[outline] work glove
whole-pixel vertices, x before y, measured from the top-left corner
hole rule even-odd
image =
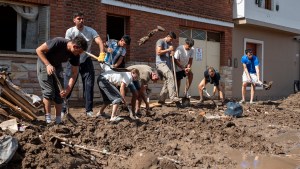
[[[98,61],[100,62],[104,62],[104,60],[106,53],[102,52],[99,54]]]

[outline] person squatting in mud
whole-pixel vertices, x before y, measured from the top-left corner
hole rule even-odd
[[[89,117],[93,116],[93,106],[94,90],[95,72],[93,64],[91,58],[85,53],[80,54],[80,59],[79,72],[81,76],[83,85],[83,94],[85,105],[85,114]],[[96,31],[92,28],[84,25],[84,14],[81,12],[77,12],[73,14],[73,21],[75,25],[67,30],[65,36],[66,39],[72,39],[76,36],[80,35],[84,37],[86,40],[88,44],[87,52],[91,52],[91,47],[94,40],[98,46],[100,50],[100,54],[99,58],[105,58],[104,47],[102,40]],[[68,84],[69,78],[72,76],[71,71],[71,64],[68,63],[67,66],[65,74],[64,83],[65,88]],[[64,104],[63,113],[67,112],[66,111],[66,106]],[[71,90],[70,94],[66,97],[68,98],[71,96],[72,90]],[[78,76],[77,77],[75,83],[77,82]]]
[[[179,94],[179,92],[181,81],[184,77],[187,77],[188,79],[188,83],[186,87],[186,90],[184,94],[188,99],[190,96],[187,91],[192,83],[193,77],[193,73],[191,70],[193,60],[194,48],[193,49],[194,44],[194,40],[190,38],[188,38],[185,40],[185,44],[178,47],[177,48],[174,55],[176,68],[177,87],[178,91],[178,96]]]
[[[131,72],[117,72],[112,70],[108,70],[103,73],[98,77],[97,82],[98,85],[103,99],[103,104],[101,108],[97,115],[97,117],[102,116],[106,116],[105,112],[104,111],[106,107],[110,104],[112,104],[112,111],[110,121],[115,122],[122,120],[122,118],[118,116],[117,117],[117,113],[118,105],[123,102],[126,106],[127,104],[125,98],[121,96],[120,92],[119,91],[116,87],[117,86],[125,85],[126,87],[134,80],[138,80],[139,78],[139,71],[136,69],[132,69]],[[132,115],[130,115],[131,117],[132,119]]]
[[[126,68],[130,70],[132,69],[136,69],[139,70],[140,74],[140,76],[139,80],[133,80],[133,82],[129,84],[128,88],[132,91],[130,92],[138,92],[137,97],[134,96],[136,95],[132,95],[131,103],[133,110],[131,111],[135,112],[136,115],[141,114],[140,110],[141,106],[142,100],[145,102],[146,108],[146,113],[148,116],[149,112],[149,104],[146,97],[145,92],[150,93],[151,91],[152,90],[148,88],[148,84],[151,79],[154,83],[158,81],[162,75],[162,73],[158,71],[158,70],[147,65],[133,65]]]
[[[204,99],[203,98],[203,90],[204,90],[207,83],[214,84],[213,95],[214,96],[217,91],[218,93],[222,103],[224,102],[224,96],[219,83],[221,77],[220,76],[219,72],[216,71],[213,67],[209,67],[204,73],[204,77],[201,81],[198,86],[198,89],[200,97],[200,103],[203,103]]]
[[[40,86],[41,86],[44,106],[45,115],[45,119],[46,123],[51,123],[51,102],[54,101],[55,110],[56,114],[56,122],[57,124],[61,123],[61,113],[63,100],[62,98],[66,97],[70,92],[75,83],[75,80],[78,74],[80,54],[87,49],[87,42],[82,36],[77,36],[70,40],[59,37],[49,40],[44,43],[35,50],[38,56],[37,65],[37,75]],[[64,91],[59,91],[58,83],[52,74],[56,74],[62,85],[63,83],[63,72],[62,63],[65,62],[70,62],[71,65],[72,75]]]

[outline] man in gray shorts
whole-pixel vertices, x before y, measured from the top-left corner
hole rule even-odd
[[[70,92],[75,82],[78,73],[79,63],[79,59],[80,55],[83,51],[87,49],[87,42],[82,36],[78,36],[71,40],[67,40],[59,37],[49,40],[41,45],[36,50],[38,56],[37,67],[37,74],[39,83],[42,89],[43,101],[44,105],[45,117],[46,123],[51,123],[51,103],[53,100],[55,104],[56,120],[57,124],[61,123],[61,113],[63,100],[62,98],[66,97]],[[63,91],[59,91],[59,89],[56,81],[52,74],[56,74],[59,79],[61,84],[63,84],[63,72],[62,63],[68,61],[71,63],[72,76],[69,80],[68,85]]]

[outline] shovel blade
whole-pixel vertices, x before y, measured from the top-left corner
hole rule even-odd
[[[66,117],[75,127],[77,125],[78,121],[69,113],[68,114],[67,112]]]
[[[190,105],[190,98],[188,98],[184,97],[183,99],[182,97],[182,106],[187,107],[191,106]]]

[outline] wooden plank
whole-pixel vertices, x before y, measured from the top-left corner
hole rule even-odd
[[[13,111],[21,116],[26,119],[31,120],[35,120],[36,118],[31,116],[23,111],[19,109],[14,105],[7,100],[2,97],[0,97],[0,101],[3,105],[4,104],[13,110]]]

